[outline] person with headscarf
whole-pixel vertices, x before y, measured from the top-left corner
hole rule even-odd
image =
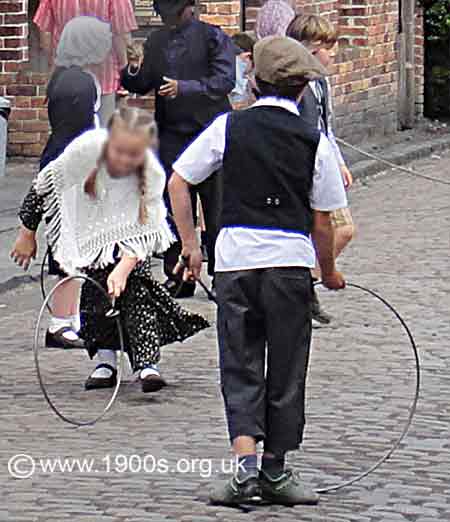
[[[126,63],[126,46],[130,38],[130,33],[138,28],[131,0],[40,0],[39,5],[33,20],[35,24],[39,27],[41,39],[41,46],[48,58],[50,68],[54,65],[55,57],[61,35],[67,23],[74,18],[81,16],[90,16],[106,22],[110,25],[113,37],[113,45],[105,60],[105,66],[98,77],[102,90],[102,96],[99,113],[101,125],[106,126],[116,107],[116,95],[119,85],[119,73]]]
[[[77,17],[68,22],[63,31],[57,49],[55,61],[56,67],[50,79],[47,89],[48,113],[51,130],[47,143],[41,156],[40,165],[41,171],[51,162],[57,158],[74,139],[88,130],[98,126],[97,115],[101,98],[101,88],[97,77],[112,47],[112,36],[110,25],[93,17]],[[58,348],[82,348],[83,344],[77,334],[79,327],[78,302],[79,286],[77,282],[72,282],[59,288],[55,293],[52,305],[52,316],[46,336],[46,346]],[[36,232],[43,216],[43,201],[32,185],[18,213],[22,224],[18,236],[11,253],[11,258],[24,269],[28,268],[37,251]],[[49,251],[49,274],[61,277],[65,276]]]
[[[122,72],[122,86],[130,92],[144,95],[152,91],[156,94],[156,118],[160,134],[160,158],[169,179],[172,173],[172,165],[188,145],[220,114],[232,110],[228,98],[235,85],[235,50],[230,38],[219,28],[195,19],[193,11],[194,0],[155,0],[155,9],[161,15],[164,26],[151,32],[144,46],[143,57],[129,55],[129,64]],[[214,275],[214,250],[219,224],[221,194],[219,176],[215,175],[192,191],[194,208],[199,194],[206,223],[208,257],[208,273]],[[195,282],[183,282],[173,274],[182,247],[177,241],[165,255],[164,269],[167,277],[166,286],[170,293],[179,297],[191,297],[195,290]]]
[[[295,10],[295,0],[267,0],[263,6],[259,9],[256,22],[256,35],[258,40],[271,36],[285,36],[287,28],[296,15]]]

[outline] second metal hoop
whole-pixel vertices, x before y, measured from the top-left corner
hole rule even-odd
[[[357,284],[350,283],[346,283],[346,287],[356,288],[372,296],[382,303],[390,310],[400,323],[408,338],[413,352],[415,363],[415,372],[416,376],[415,391],[412,402],[408,411],[408,416],[400,436],[394,442],[388,451],[370,467],[353,478],[334,485],[316,490],[317,493],[322,494],[338,491],[342,489],[358,482],[372,473],[388,460],[397,449],[406,436],[410,428],[416,411],[420,393],[421,371],[419,355],[415,341],[409,327],[399,313],[389,302],[374,291]],[[323,283],[319,281],[313,286],[322,285]]]
[[[102,419],[111,409],[115,401],[118,394],[122,379],[125,347],[124,349],[124,339],[120,316],[114,319],[117,325],[120,347],[120,353],[117,378],[117,383],[111,398],[108,403],[100,414],[92,420],[86,421],[74,419],[67,416],[60,412],[50,398],[47,392],[42,376],[39,360],[39,350],[40,328],[45,310],[48,309],[49,302],[56,290],[69,281],[76,280],[80,280],[91,283],[104,295],[107,301],[109,301],[109,296],[99,283],[87,275],[79,275],[69,276],[63,279],[56,284],[45,298],[41,307],[36,325],[34,338],[33,349],[35,365],[40,387],[43,394],[49,406],[59,418],[68,423],[77,427],[92,426]]]

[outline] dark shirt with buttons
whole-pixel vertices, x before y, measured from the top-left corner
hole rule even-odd
[[[156,91],[156,119],[162,133],[167,131],[189,136],[194,136],[203,130],[218,115],[232,109],[227,98],[235,86],[235,50],[230,38],[219,28],[194,19],[174,29],[166,27],[153,31],[148,38],[144,46],[144,60],[139,72],[135,74],[127,66],[122,72],[121,83],[129,91],[143,95],[152,91]],[[178,94],[175,99],[159,96],[158,91],[164,83],[164,76],[178,81]]]

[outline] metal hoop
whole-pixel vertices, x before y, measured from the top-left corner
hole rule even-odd
[[[400,436],[394,442],[390,449],[375,463],[371,467],[349,480],[324,488],[317,489],[316,492],[320,494],[324,494],[337,491],[354,484],[365,478],[376,470],[389,459],[398,448],[406,436],[411,426],[416,411],[420,393],[421,373],[419,354],[414,338],[409,328],[404,320],[399,313],[388,301],[372,290],[356,284],[346,283],[346,287],[356,288],[374,297],[382,303],[390,310],[400,323],[407,335],[414,355],[416,380],[415,391],[413,399],[408,411],[408,417]],[[321,281],[314,283],[314,286],[319,285],[324,285]]]
[[[64,278],[55,285],[45,298],[40,310],[35,330],[33,349],[35,365],[40,387],[43,394],[49,406],[59,418],[68,423],[77,427],[92,426],[102,419],[111,409],[118,394],[122,379],[124,356],[124,339],[120,316],[115,317],[119,337],[120,349],[120,353],[117,378],[117,383],[111,398],[100,415],[89,421],[80,421],[68,417],[58,410],[50,398],[45,387],[40,368],[39,359],[39,343],[41,322],[45,311],[48,307],[48,304],[53,295],[58,288],[69,281],[76,280],[80,280],[91,283],[97,287],[104,295],[109,302],[110,300],[109,296],[99,283],[93,279],[85,275],[75,275]]]
[[[45,265],[49,257],[50,247],[48,247],[44,256],[41,265],[40,276],[40,280],[41,294],[44,301],[47,297],[44,283],[44,279]],[[52,310],[48,300],[47,302],[47,308],[50,314],[52,314]]]

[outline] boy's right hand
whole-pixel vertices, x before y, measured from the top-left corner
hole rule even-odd
[[[175,267],[174,272],[173,270],[174,275],[181,273],[184,281],[194,281],[200,277],[203,259],[203,256],[200,248],[198,245],[188,246],[184,245],[181,254],[179,261]]]
[[[32,260],[36,258],[37,251],[36,233],[23,226],[20,229],[18,236],[10,253],[10,257],[15,263],[24,268],[24,270],[28,270],[29,267]]]
[[[342,273],[338,272],[339,271],[335,271],[328,274],[322,273],[322,282],[325,287],[331,290],[337,290],[344,289],[346,285],[345,279]]]

